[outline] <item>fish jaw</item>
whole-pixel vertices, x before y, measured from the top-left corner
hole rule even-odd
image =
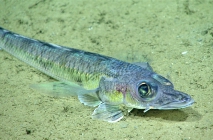
[[[185,108],[191,106],[194,102],[194,101],[191,96],[185,93],[175,90],[171,93],[164,93],[162,97],[155,102],[155,104],[153,104],[154,108],[162,110],[177,109]]]

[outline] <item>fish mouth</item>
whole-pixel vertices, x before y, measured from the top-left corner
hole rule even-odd
[[[158,108],[159,110],[163,110],[178,109],[185,108],[191,106],[194,102],[195,101],[191,98],[188,98],[188,99],[181,102],[180,101],[174,102],[175,101],[166,104]]]
[[[188,100],[183,100],[182,102],[178,101],[174,102],[175,101],[159,106],[161,107],[157,107],[154,105],[150,105],[148,104],[144,111],[144,113],[151,109],[167,110],[175,109],[179,109],[184,108],[191,106],[194,102],[195,101],[191,98],[186,99]]]

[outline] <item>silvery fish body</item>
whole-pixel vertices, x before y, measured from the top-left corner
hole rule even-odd
[[[0,48],[11,54],[21,60],[60,81],[51,83],[34,85],[34,88],[41,89],[46,92],[56,95],[70,96],[77,95],[81,103],[90,106],[97,107],[92,114],[92,118],[112,122],[116,122],[123,118],[123,116],[134,108],[141,109],[145,109],[144,112],[145,112],[151,109],[175,109],[184,108],[192,105],[194,101],[189,95],[174,89],[173,85],[170,81],[154,72],[148,63],[137,63],[133,64],[118,60],[117,59],[101,55],[72,48],[65,47],[32,39],[19,35],[4,29],[0,27]]]

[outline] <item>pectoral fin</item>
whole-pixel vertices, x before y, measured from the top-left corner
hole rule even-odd
[[[88,94],[95,92],[95,90],[87,90],[80,86],[76,84],[69,82],[71,83],[66,82],[68,83],[62,82],[47,82],[49,83],[44,83],[34,84],[30,86],[31,88],[41,91],[41,92],[52,96],[59,97],[65,97],[81,95]]]
[[[100,103],[101,105],[101,101],[98,97],[96,93],[91,93],[93,94],[89,94],[79,95],[78,97],[79,101],[85,105],[95,107],[99,105]]]
[[[98,108],[95,109],[92,115],[92,118],[95,119],[103,120],[109,122],[114,123],[112,122],[116,122],[122,119],[124,115],[123,116],[123,112],[118,105],[113,105],[105,103],[103,103],[99,105]]]

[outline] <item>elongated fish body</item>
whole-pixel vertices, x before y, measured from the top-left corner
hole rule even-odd
[[[45,73],[50,76],[60,81],[51,83],[44,85],[38,85],[39,89],[46,89],[50,92],[65,95],[77,95],[81,103],[90,106],[97,107],[92,114],[92,118],[112,122],[116,122],[123,118],[124,114],[130,112],[133,108],[144,109],[144,113],[150,109],[175,109],[184,108],[192,105],[194,101],[188,94],[175,90],[173,85],[170,81],[154,72],[148,63],[138,63],[132,64],[109,57],[72,48],[65,47],[32,39],[19,35],[4,29],[0,27],[0,48],[11,54],[21,60]]]

